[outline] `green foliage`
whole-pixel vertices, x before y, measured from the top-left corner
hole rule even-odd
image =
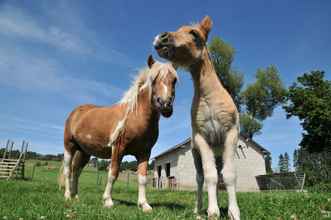
[[[290,163],[290,159],[288,154],[289,153],[285,152],[284,157],[284,169],[283,167],[284,172],[289,172]]]
[[[255,135],[262,133],[260,131],[262,128],[262,123],[247,113],[244,113],[240,115],[240,118],[241,132],[243,135],[252,139],[254,134]]]
[[[293,166],[297,172],[298,168],[298,157],[299,151],[297,148],[295,151],[294,149],[293,158]]]
[[[286,151],[284,155],[282,154],[279,155],[279,160],[278,165],[280,174],[281,173],[285,173],[289,172],[289,157]]]
[[[225,88],[229,93],[233,99],[238,109],[240,109],[241,99],[240,94],[243,84],[244,80],[243,75],[237,71],[233,70],[231,67],[234,57],[234,48],[229,44],[225,42],[219,37],[214,37],[209,45],[209,52],[214,65],[215,70],[220,80]]]
[[[324,79],[324,71],[312,71],[309,73],[305,73],[304,75],[297,78],[297,83],[294,83],[289,89],[287,97],[287,102],[284,108],[287,113],[288,118],[296,116],[301,120],[301,124],[304,130],[303,137],[300,146],[310,152],[322,152],[324,149],[331,148],[331,81]]]
[[[136,171],[137,169],[137,161],[133,160],[135,161],[123,161],[121,164],[121,170],[129,170]]]
[[[246,106],[248,112],[255,118],[260,120],[264,120],[272,115],[273,111],[277,106],[283,102],[286,91],[285,87],[284,87],[280,78],[278,70],[275,66],[271,65],[265,69],[258,69],[256,75],[256,81],[248,86],[241,96],[243,101]]]
[[[229,44],[225,42],[219,37],[214,37],[209,45],[209,52],[216,72],[220,80],[233,99],[238,109],[241,113],[241,130],[244,135],[253,139],[253,136],[261,133],[262,125],[262,121],[271,116],[275,107],[281,103],[285,94],[285,90],[280,79],[278,71],[275,66],[271,66],[264,69],[257,69],[256,82],[248,86],[246,90],[242,91],[244,80],[243,74],[237,71],[233,70],[231,66],[234,58],[235,49]]]
[[[325,183],[327,182],[321,182],[323,183],[319,183],[307,188],[308,191],[311,192],[325,192],[323,193],[331,192],[331,182]],[[330,210],[331,212],[331,209]]]
[[[314,152],[312,153],[302,148],[301,147],[298,151],[298,159],[297,166],[296,170],[299,172],[304,172],[306,175],[306,185],[311,186],[312,186],[319,183],[327,182],[331,182],[331,151],[327,150],[325,150],[322,152]]]
[[[271,165],[272,167],[272,158],[270,154],[266,154],[265,158],[266,172],[268,174],[272,174],[273,172]]]

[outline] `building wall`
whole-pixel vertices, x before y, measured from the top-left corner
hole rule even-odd
[[[260,190],[257,183],[256,176],[266,174],[266,169],[265,162],[264,158],[262,154],[257,152],[254,148],[248,147],[243,141],[239,140],[239,146],[237,152],[235,157],[235,161],[237,173],[237,191],[255,191]]]
[[[163,186],[167,186],[167,181],[165,168],[167,163],[171,163],[170,175],[175,176],[177,183],[179,189],[184,189],[191,190],[196,188],[196,182],[195,178],[196,172],[195,170],[193,157],[190,148],[190,142],[186,146],[169,153],[160,157],[155,160],[154,178],[157,178],[157,168],[160,164],[162,166],[162,170],[161,174],[162,178]],[[255,191],[259,190],[255,176],[260,175],[266,174],[265,162],[264,158],[262,154],[257,152],[254,148],[248,147],[244,142],[240,140],[239,145],[243,147],[238,148],[235,158],[235,162],[237,171],[237,191]]]

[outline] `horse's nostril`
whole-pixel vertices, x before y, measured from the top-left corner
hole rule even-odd
[[[162,39],[167,37],[168,33],[166,32],[164,32],[160,34],[160,38]]]
[[[163,103],[160,97],[158,97],[156,101],[157,101],[157,104],[158,102],[161,106]]]
[[[160,40],[160,42],[165,43],[169,42],[168,41],[168,32],[163,32],[165,33],[161,33],[159,38]]]

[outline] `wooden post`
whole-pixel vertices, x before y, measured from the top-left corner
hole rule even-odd
[[[6,159],[6,155],[9,147],[10,141],[8,138],[6,145],[3,156],[3,159]]]
[[[29,142],[26,142],[23,156],[23,162],[24,162],[26,157],[27,151],[29,144]]]
[[[11,158],[11,154],[14,146],[14,142],[12,141],[11,140],[11,145],[9,149],[9,153],[8,158],[9,160]]]
[[[97,172],[96,185],[99,185],[99,166],[98,159],[96,165]]]
[[[32,172],[31,176],[31,180],[33,180],[34,177],[36,164],[33,164]]]

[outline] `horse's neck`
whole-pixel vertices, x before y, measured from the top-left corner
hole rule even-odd
[[[201,97],[202,96],[207,96],[215,92],[219,92],[224,90],[224,89],[221,83],[218,78],[215,70],[211,60],[208,53],[207,48],[205,48],[203,52],[202,60],[195,64],[190,68],[190,70],[194,83],[195,92],[195,96]]]
[[[159,118],[159,114],[156,110],[152,103],[150,95],[150,88],[146,87],[148,88],[145,88],[141,91],[139,92],[137,102],[136,109],[132,111],[135,115],[135,111],[138,115],[138,117],[139,117],[143,120],[158,120]]]

